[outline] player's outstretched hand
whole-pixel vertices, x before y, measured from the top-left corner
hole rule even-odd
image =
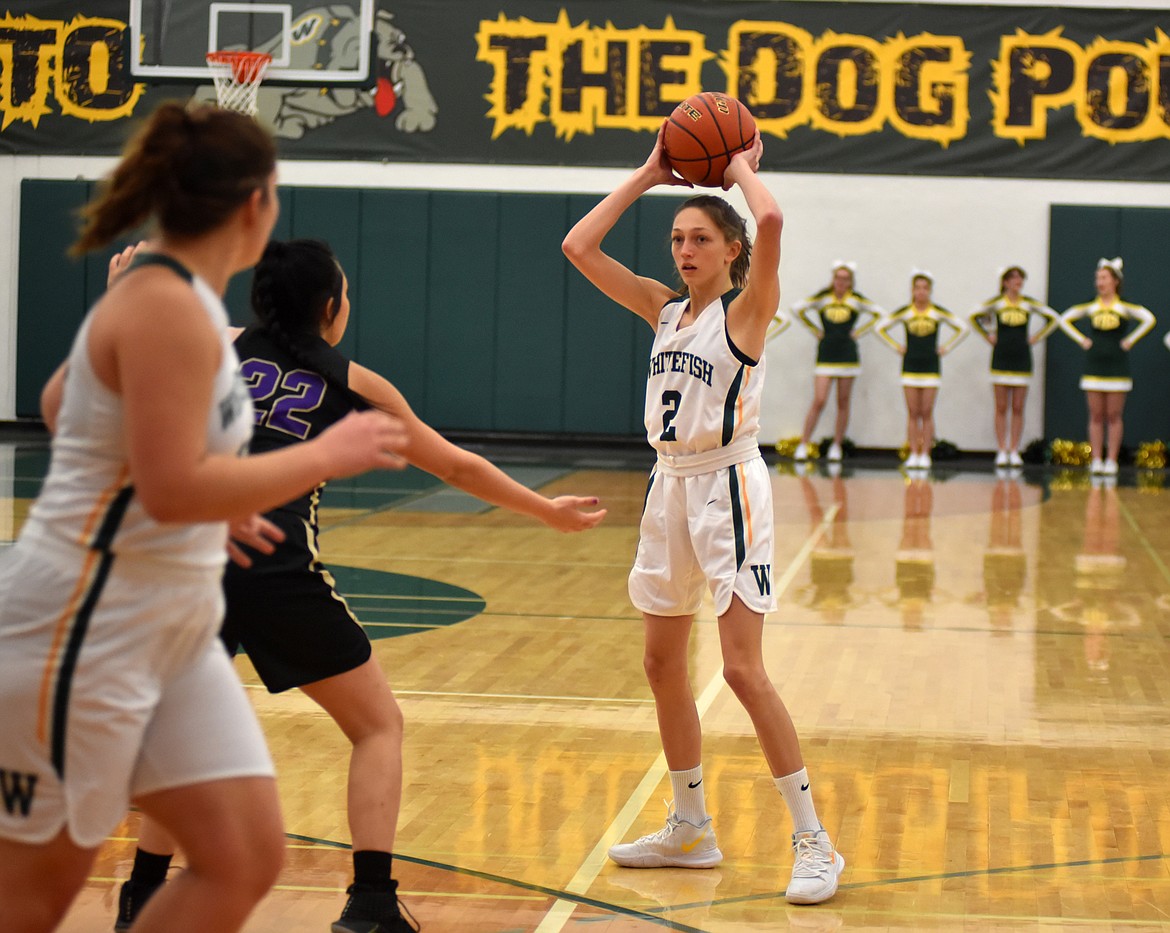
[[[568,533],[592,529],[602,521],[607,513],[607,509],[602,508],[594,511],[585,511],[600,504],[598,497],[582,497],[565,495],[550,500],[553,512],[546,520],[546,524],[559,531]]]
[[[320,444],[327,458],[329,478],[348,477],[374,469],[403,469],[407,463],[399,454],[408,444],[408,436],[402,420],[377,410],[352,412],[326,430],[313,443]]]
[[[280,528],[259,514],[254,513],[248,517],[229,523],[229,539],[227,545],[228,556],[233,562],[246,569],[252,565],[251,557],[238,545],[244,544],[263,554],[273,554],[276,545],[285,540],[285,534]]]
[[[138,243],[128,246],[111,258],[108,268],[107,281],[107,288],[111,287],[115,282],[126,270],[137,253],[144,245],[146,241],[139,241]]]

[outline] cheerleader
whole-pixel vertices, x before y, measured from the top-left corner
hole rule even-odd
[[[853,384],[861,368],[856,340],[874,326],[884,313],[880,307],[854,290],[856,262],[838,260],[832,265],[832,284],[794,307],[793,312],[818,338],[818,347],[814,379],[814,396],[806,417],[800,442],[793,456],[799,461],[808,459],[808,444],[834,384],[837,390],[837,409],[833,441],[828,451],[828,460],[834,462],[842,460],[842,443],[848,425]]]
[[[1119,257],[1111,260],[1103,258],[1098,261],[1095,279],[1097,298],[1093,301],[1072,306],[1061,315],[1059,327],[1086,351],[1085,368],[1079,386],[1085,391],[1089,415],[1088,432],[1093,456],[1091,472],[1115,476],[1123,431],[1122,418],[1126,395],[1132,388],[1128,355],[1133,346],[1153,328],[1156,319],[1151,311],[1143,306],[1121,300],[1120,293],[1123,277],[1123,260]],[[1089,336],[1083,333],[1072,323],[1082,318],[1089,318]]]
[[[907,441],[909,452],[906,462],[907,469],[930,469],[934,437],[933,411],[940,382],[940,358],[954,348],[966,335],[969,329],[966,323],[950,312],[932,302],[933,276],[928,272],[916,269],[912,274],[912,301],[877,324],[877,332],[890,347],[903,356],[902,381],[908,414]],[[900,325],[905,327],[905,343],[900,343],[889,334],[890,330]],[[944,325],[954,331],[947,342],[939,345],[939,330]]]
[[[1026,396],[1033,373],[1032,346],[1047,338],[1059,324],[1059,316],[1052,308],[1020,293],[1026,274],[1020,266],[1009,266],[1000,274],[1000,294],[986,302],[973,312],[970,319],[975,330],[992,346],[991,373],[995,404],[995,427],[998,449],[995,461],[995,467],[1020,467],[1024,464],[1019,452]],[[1043,319],[1042,328],[1032,335],[1028,334],[1033,315]]]

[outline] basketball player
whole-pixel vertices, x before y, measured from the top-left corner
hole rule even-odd
[[[771,582],[773,542],[770,478],[757,444],[765,338],[779,300],[779,263],[782,214],[757,174],[763,141],[730,160],[724,183],[740,187],[757,226],[754,251],[743,219],[720,197],[698,196],[685,201],[675,214],[670,243],[680,289],[637,275],[602,251],[602,241],[624,212],[644,193],[658,185],[688,184],[673,173],[663,149],[661,133],[647,161],[571,229],[562,246],[567,257],[601,291],[642,318],[656,332],[649,364],[645,417],[649,441],[659,454],[647,493],[629,591],[644,619],[646,672],[652,689],[674,797],[664,829],[630,843],[612,846],[608,855],[621,866],[711,868],[723,859],[705,804],[701,759],[701,730],[688,673],[688,641],[705,583],[714,595],[727,682],[750,715],[772,774],[793,816],[795,864],[786,897],[793,903],[817,903],[833,896],[844,864],[818,819],[794,726],[763,665],[761,641],[764,614],[776,608]]]
[[[87,876],[97,848],[133,801],[177,838],[190,858],[188,870],[139,918],[138,931],[236,931],[276,877],[283,856],[283,836],[272,766],[257,721],[216,635],[222,613],[221,579],[229,519],[274,506],[327,479],[402,463],[393,453],[405,440],[396,422],[381,412],[360,412],[306,445],[254,457],[237,456],[251,435],[252,406],[237,370],[221,296],[231,275],[256,263],[277,217],[274,145],[250,118],[233,112],[163,104],[129,145],[100,197],[86,210],[87,224],[74,250],[83,253],[151,219],[159,233],[147,254],[99,300],[81,325],[66,364],[45,393],[60,402],[48,476],[16,543],[0,564],[0,728],[0,913],[5,931],[30,933],[54,929]]]
[[[1091,302],[1075,305],[1064,312],[1060,320],[1060,328],[1087,352],[1080,387],[1086,394],[1089,417],[1088,426],[1089,441],[1092,451],[1091,472],[1109,476],[1117,474],[1123,431],[1123,414],[1126,397],[1132,386],[1128,355],[1133,346],[1155,326],[1155,317],[1147,307],[1122,300],[1120,294],[1123,278],[1123,260],[1119,257],[1113,259],[1101,258],[1098,262],[1095,277],[1097,298]],[[1089,337],[1077,329],[1072,322],[1087,317],[1090,321]]]
[[[348,814],[353,847],[354,880],[346,908],[332,929],[337,933],[397,933],[415,929],[401,914],[391,873],[392,853],[401,793],[403,717],[365,634],[318,559],[318,505],[324,483],[267,515],[285,536],[271,556],[248,550],[250,568],[230,564],[223,580],[227,607],[223,634],[232,655],[241,643],[270,693],[298,687],[330,714],[353,744],[349,773]],[[252,450],[280,450],[314,438],[352,411],[372,406],[395,416],[403,425],[407,439],[400,453],[406,461],[489,503],[534,517],[562,533],[594,528],[606,510],[585,511],[599,500],[569,496],[550,499],[519,484],[483,458],[450,443],[416,416],[396,388],[376,373],[343,357],[335,348],[344,336],[350,315],[347,279],[328,245],[315,241],[270,242],[254,272],[251,302],[259,324],[237,333],[235,347],[258,414]],[[129,929],[133,918],[164,880],[174,845],[152,825],[144,824],[131,878],[122,886],[117,929]]]
[[[872,301],[854,290],[856,262],[839,260],[832,264],[832,284],[810,298],[796,305],[792,311],[819,339],[814,378],[814,396],[806,417],[800,442],[794,453],[794,460],[808,460],[808,445],[834,384],[837,392],[837,410],[832,443],[827,453],[829,462],[839,462],[843,457],[842,445],[849,420],[854,380],[861,371],[857,342],[883,315],[884,311]]]
[[[912,301],[877,324],[877,332],[903,359],[901,378],[908,415],[907,438],[909,454],[905,463],[906,469],[930,469],[934,440],[934,421],[933,412],[941,379],[940,358],[952,350],[969,330],[967,324],[947,310],[934,304],[932,300],[933,278],[929,272],[916,269],[912,274]],[[905,328],[905,343],[900,343],[890,336],[889,331],[899,324]],[[944,324],[954,332],[946,343],[939,345],[939,330]]]
[[[1059,324],[1059,316],[1053,309],[1021,293],[1026,274],[1020,266],[1010,266],[1000,273],[1000,293],[976,309],[970,317],[972,326],[993,348],[991,360],[991,376],[994,390],[995,412],[994,420],[998,449],[995,461],[995,467],[1023,467],[1023,461],[1019,452],[1026,396],[1033,372],[1032,346],[1047,338]],[[1041,328],[1034,334],[1028,334],[1033,316],[1041,319]]]

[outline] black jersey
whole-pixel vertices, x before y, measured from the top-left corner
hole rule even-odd
[[[249,327],[236,339],[235,347],[240,360],[240,372],[251,394],[255,410],[255,423],[251,449],[255,454],[269,451],[314,438],[352,411],[370,407],[348,388],[349,361],[320,337],[300,347],[295,356],[260,327]],[[292,513],[308,521],[313,517],[313,505],[320,491],[319,487],[277,509]]]

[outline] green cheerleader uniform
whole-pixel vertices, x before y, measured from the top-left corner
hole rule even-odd
[[[940,383],[941,369],[940,365],[939,328],[944,324],[952,328],[955,333],[942,349],[949,351],[966,335],[968,328],[964,322],[945,309],[933,304],[920,312],[911,304],[900,308],[878,326],[878,332],[894,350],[902,350],[902,346],[890,336],[889,331],[899,324],[905,328],[906,339],[901,382],[904,387],[937,388]]]
[[[1059,324],[1059,315],[1051,308],[1029,297],[1021,296],[1015,304],[1007,296],[1001,295],[984,304],[971,315],[971,323],[985,338],[995,332],[996,340],[991,359],[991,380],[994,385],[1017,386],[1029,386],[1033,373],[1032,349],[1029,340],[1029,328],[1032,315],[1040,316],[1046,322],[1037,335],[1037,340],[1045,339]]]
[[[852,291],[839,300],[829,287],[796,306],[794,310],[801,320],[819,339],[815,370],[816,376],[843,377],[856,377],[861,370],[857,342],[853,335],[856,327],[858,337],[867,332],[884,314],[881,308],[861,294]],[[863,314],[871,318],[859,327],[858,322]]]
[[[1099,299],[1092,302],[1072,306],[1061,316],[1060,327],[1079,344],[1086,336],[1072,324],[1081,318],[1089,318],[1088,336],[1093,344],[1086,352],[1085,367],[1080,382],[1081,390],[1103,392],[1129,392],[1132,388],[1128,351],[1121,343],[1128,338],[1131,347],[1151,330],[1156,322],[1153,313],[1143,306],[1123,301],[1119,299],[1108,305]]]

